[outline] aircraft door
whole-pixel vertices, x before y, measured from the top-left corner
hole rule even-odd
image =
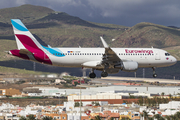
[[[161,59],[159,50],[156,50],[155,53],[155,60],[160,60]]]

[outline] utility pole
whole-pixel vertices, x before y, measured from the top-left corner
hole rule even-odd
[[[33,62],[33,70],[36,71],[36,64],[37,63]]]
[[[145,69],[143,67],[143,78],[145,78]]]
[[[86,77],[86,68],[83,68],[82,72],[83,70],[83,77]]]
[[[80,80],[80,120],[81,120],[81,78]]]

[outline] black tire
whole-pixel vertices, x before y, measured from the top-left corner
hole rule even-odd
[[[89,76],[91,78],[95,78],[96,76],[96,74],[94,73],[90,73]]]
[[[157,76],[157,74],[153,74],[153,77],[156,78]]]
[[[101,75],[101,77],[107,77],[108,75],[108,73],[106,72],[102,72]]]

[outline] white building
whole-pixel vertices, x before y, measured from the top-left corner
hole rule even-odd
[[[159,104],[159,109],[180,109],[180,101],[170,101],[169,103],[165,104]]]

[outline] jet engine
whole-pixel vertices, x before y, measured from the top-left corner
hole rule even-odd
[[[133,61],[127,61],[123,62],[120,64],[114,66],[114,68],[118,69],[122,69],[120,70],[128,72],[133,72],[137,70],[138,68],[138,63]]]

